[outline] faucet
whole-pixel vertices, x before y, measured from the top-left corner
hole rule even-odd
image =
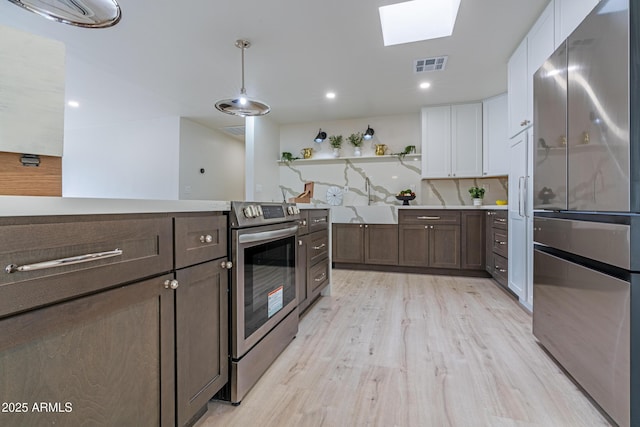
[[[368,205],[372,204],[371,203],[371,186],[370,179],[367,177],[365,177],[365,191],[367,191],[368,195]]]

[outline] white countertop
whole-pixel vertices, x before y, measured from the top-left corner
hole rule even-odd
[[[230,210],[230,201],[189,200],[167,200],[133,199],[81,198],[53,197],[27,196],[0,196],[0,217],[19,216],[68,215],[101,214],[159,213],[174,212],[217,212]]]
[[[483,205],[479,206],[467,205],[442,206],[438,205],[413,205],[405,206],[401,205],[396,207],[399,209],[420,209],[459,210],[508,210],[508,205]]]
[[[365,205],[361,206],[331,206],[331,217],[333,223],[358,223],[381,224],[398,224],[398,210],[404,209],[417,210],[507,210],[508,206],[504,205],[487,205],[477,206],[467,205],[453,206],[431,205],[411,205],[407,206],[399,205]]]

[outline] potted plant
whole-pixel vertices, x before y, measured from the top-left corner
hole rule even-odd
[[[481,206],[482,204],[482,200],[484,196],[485,192],[485,189],[480,187],[474,186],[469,188],[469,192],[473,200],[473,205],[476,206]]]
[[[357,132],[359,133],[353,133],[347,138],[349,142],[354,148],[354,156],[361,156],[361,147],[363,143],[364,137],[363,133]]]
[[[341,135],[333,135],[329,137],[330,145],[331,145],[333,149],[333,153],[334,157],[339,157],[340,155],[340,151],[339,151],[342,145],[343,140],[343,136]]]

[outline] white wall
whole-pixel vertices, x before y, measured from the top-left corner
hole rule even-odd
[[[280,175],[277,161],[280,156],[280,127],[266,117],[247,117],[246,121],[245,142],[246,152],[245,175],[246,179],[245,194],[247,200],[264,201],[282,201],[282,195],[280,188]]]
[[[181,117],[180,122],[180,146],[179,199],[219,200],[244,200],[245,177],[245,151],[244,142]],[[201,173],[202,168],[205,172]]]
[[[63,196],[68,197],[165,199],[178,199],[179,117],[174,117],[117,123],[117,125],[78,129],[65,129],[64,152],[62,170]]]

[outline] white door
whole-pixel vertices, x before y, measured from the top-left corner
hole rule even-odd
[[[528,172],[532,157],[530,151],[528,142],[531,137],[530,130],[520,134],[511,140],[509,182],[509,213],[508,240],[509,244],[508,263],[508,286],[518,297],[522,304],[531,309],[532,303],[530,296],[532,283],[532,265],[533,249],[532,234],[533,230],[532,223],[532,192],[527,190],[531,187],[532,178]]]

